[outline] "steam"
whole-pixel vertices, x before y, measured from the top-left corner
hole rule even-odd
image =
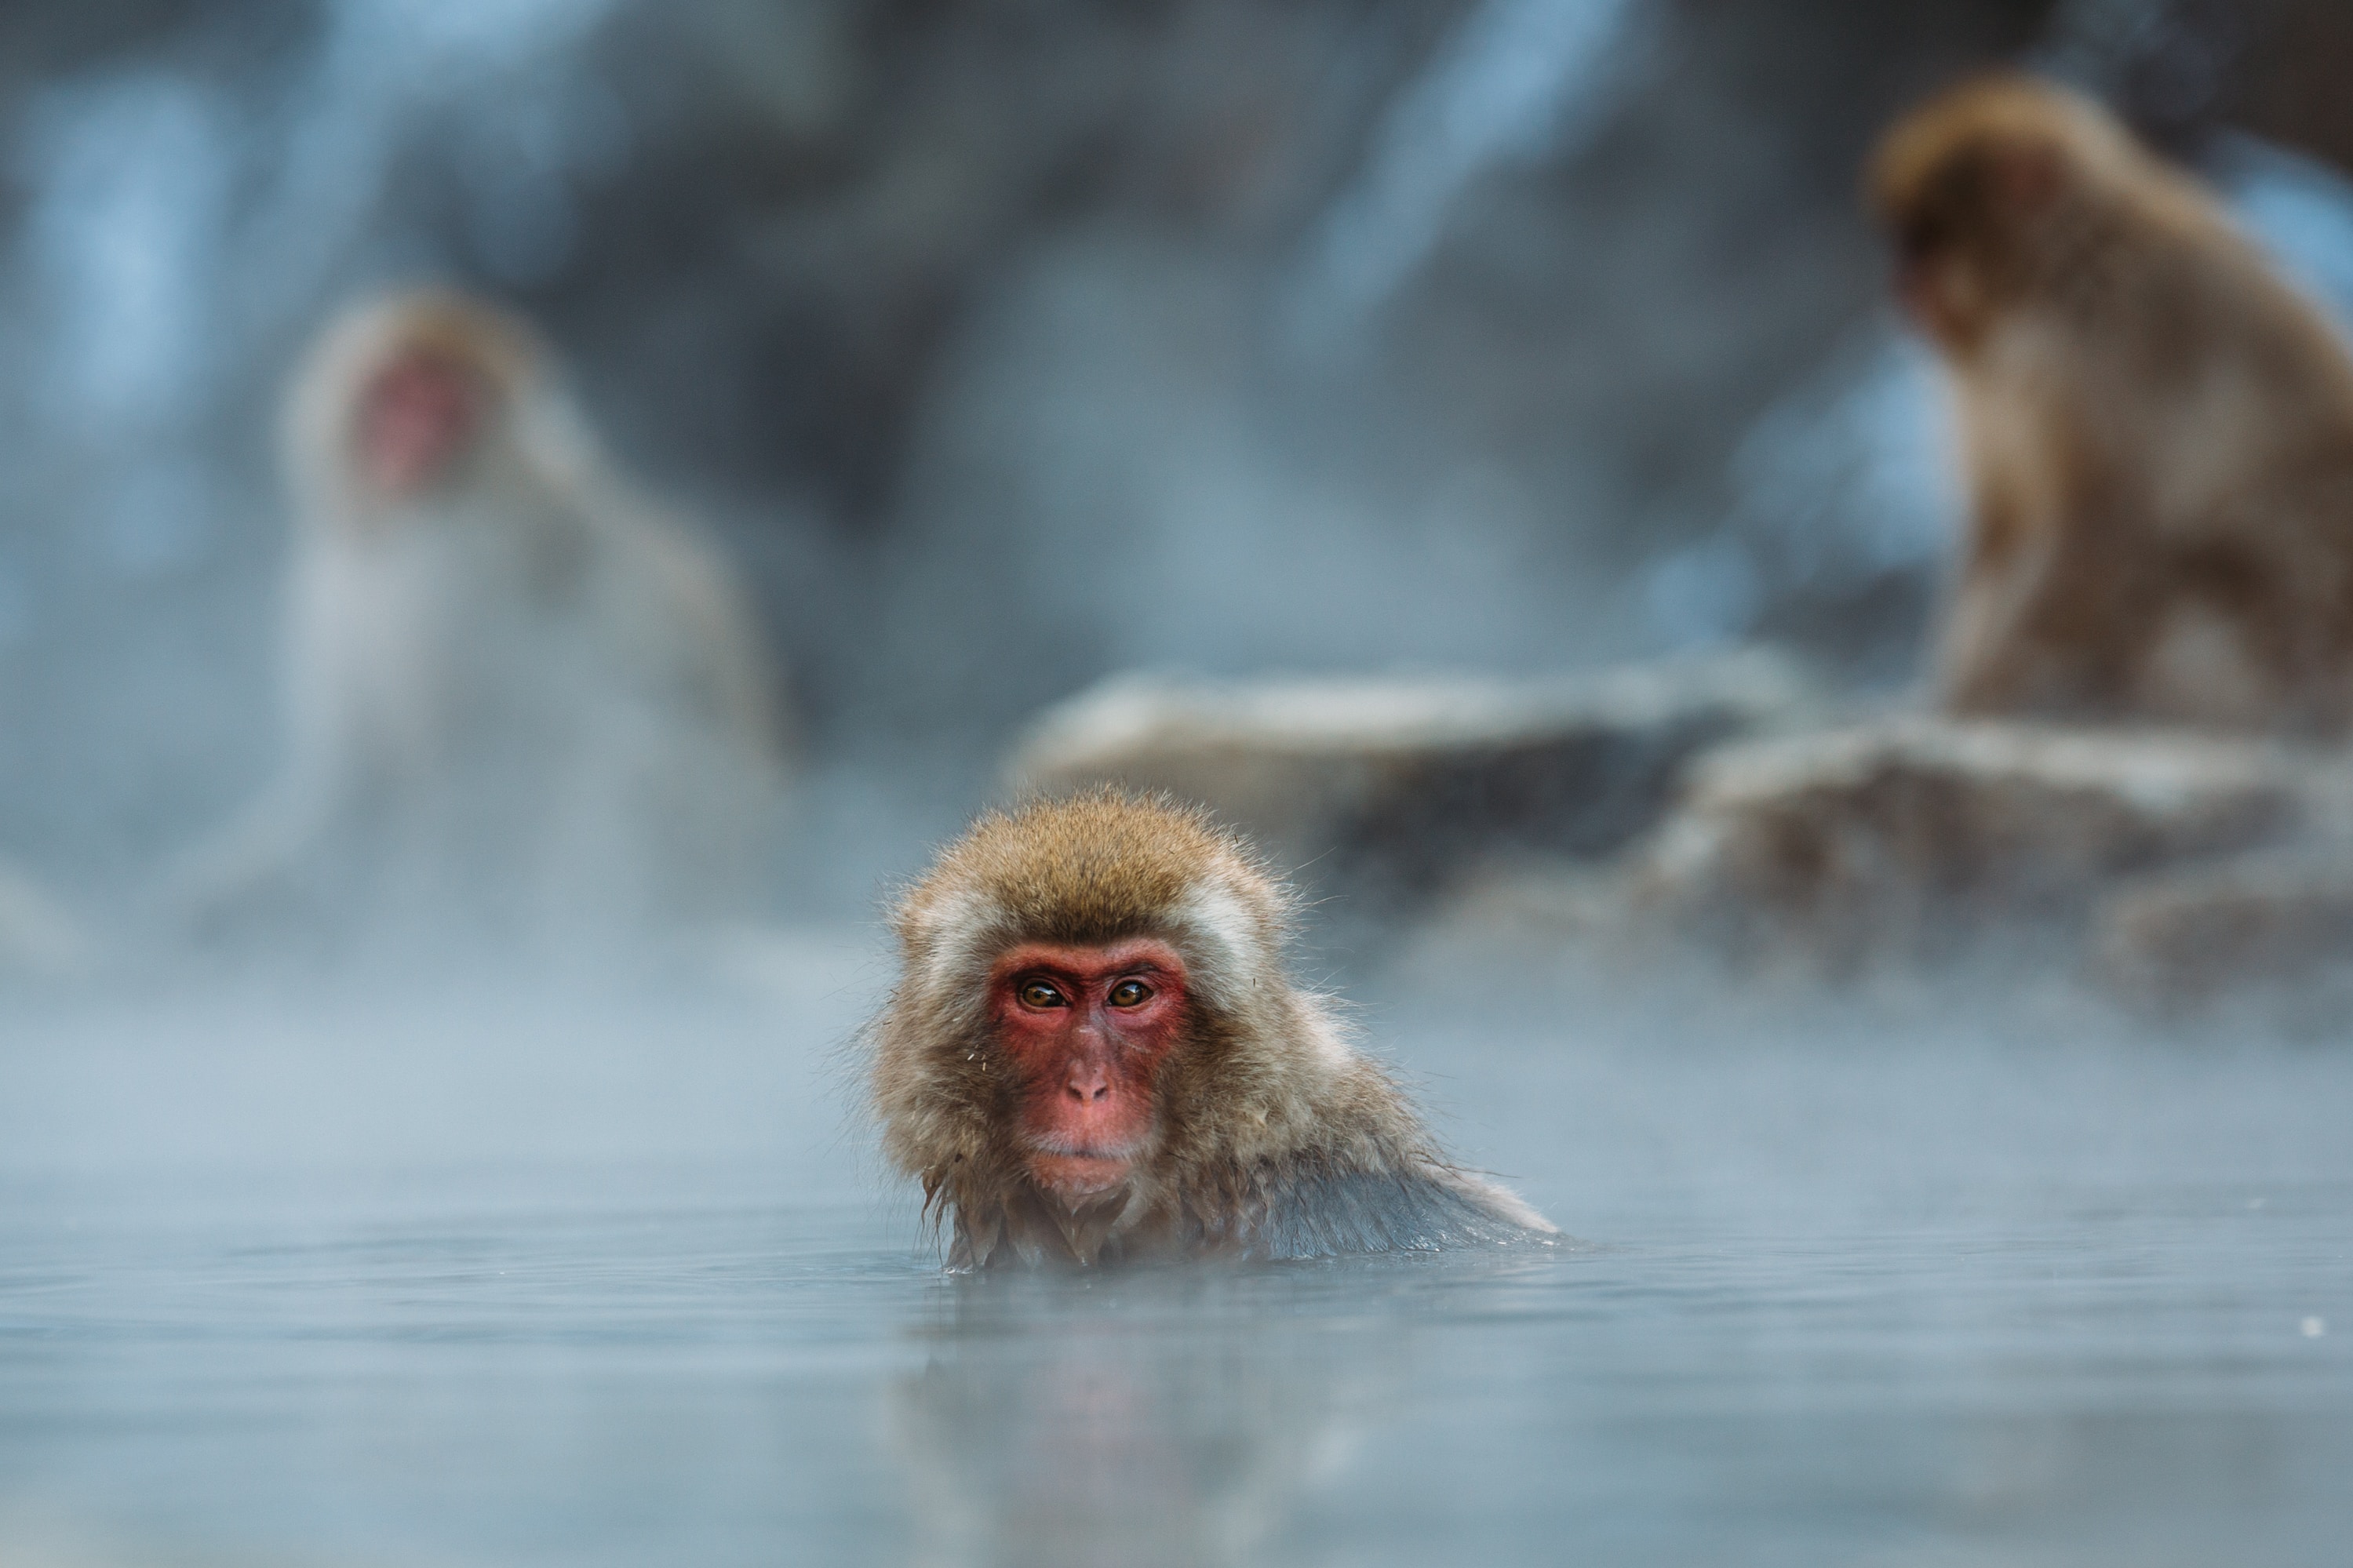
[[[1638,0],[1483,0],[1419,79],[1399,95],[1378,126],[1362,173],[1332,204],[1293,283],[1288,312],[1296,341],[1324,350],[1347,339],[1420,269],[1439,243],[1457,196],[1493,166],[1562,155],[1593,130],[1615,103],[1638,12]]]
[[[1928,569],[1941,558],[1957,531],[1962,499],[1949,434],[1951,422],[1933,354],[1883,326],[1875,326],[1833,362],[1769,406],[1743,437],[1730,467],[1739,499],[1723,526],[1707,539],[1668,556],[1650,572],[1643,592],[1654,623],[1673,646],[1700,646],[1732,639],[1748,631],[1769,600],[1797,593],[1834,598],[1857,593],[1892,574]]]
[[[0,695],[12,732],[47,737],[0,772],[0,856],[17,855],[46,881],[132,882],[257,784],[271,753],[269,612],[280,505],[263,473],[270,393],[300,345],[346,296],[377,283],[458,274],[520,287],[549,279],[578,250],[580,189],[629,157],[630,126],[586,53],[626,0],[321,0],[298,51],[264,74],[240,69],[241,20],[191,12],[181,48],[124,54],[79,75],[48,79],[16,103],[3,173],[23,199],[0,273],[0,347],[17,372],[0,390],[0,500],[13,524],[0,538]]]
[[[233,169],[234,117],[216,94],[167,73],[142,72],[56,91],[36,107],[23,141],[32,196],[25,236],[39,284],[55,308],[48,382],[63,397],[62,414],[76,421],[153,422],[188,405],[209,392],[213,353],[206,307],[224,253]]]
[[[510,282],[533,282],[552,273],[570,254],[577,227],[567,181],[572,174],[612,166],[626,152],[626,127],[617,105],[577,69],[574,56],[613,10],[613,0],[445,0],[413,5],[397,0],[339,0],[313,70],[290,104],[277,145],[285,167],[252,232],[252,253],[273,259],[262,281],[247,290],[254,309],[266,298],[311,294],[375,210],[405,140],[438,114],[450,114],[474,240],[494,274]]]
[[[472,241],[487,270],[513,283],[543,279],[569,258],[576,234],[571,182],[626,155],[627,129],[614,102],[571,62],[612,7],[609,0],[336,0],[313,58],[279,104],[237,100],[191,75],[143,67],[54,87],[32,105],[18,135],[19,176],[29,190],[22,318],[36,324],[37,384],[55,391],[28,408],[33,450],[99,455],[98,540],[113,566],[137,576],[184,566],[204,554],[216,510],[196,434],[206,412],[313,318],[353,274],[432,268],[439,258],[415,238],[379,235],[393,168],[424,126],[444,125],[468,195]]]

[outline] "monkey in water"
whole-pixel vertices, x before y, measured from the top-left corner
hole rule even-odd
[[[743,897],[785,774],[772,676],[747,609],[709,543],[634,498],[608,469],[534,333],[501,312],[455,292],[403,293],[358,309],[326,332],[291,385],[282,450],[295,521],[284,634],[288,759],[279,780],[244,817],[189,858],[171,881],[174,904],[201,922],[306,887],[350,913],[410,915],[436,931],[450,912],[483,917],[500,934],[533,941],[626,928],[647,917],[721,913]]]
[[[872,1095],[889,1159],[923,1185],[928,1212],[952,1224],[952,1269],[1193,1255],[1271,1259],[1441,1247],[1557,1234],[1515,1195],[1449,1163],[1388,1075],[1352,1047],[1326,1004],[1293,985],[1283,958],[1295,898],[1240,841],[1196,811],[1106,790],[983,817],[897,905],[902,975],[870,1033]]]
[[[1934,668],[1941,702],[1954,712],[2172,721],[2247,732],[2340,736],[2353,720],[2353,359],[2318,308],[2288,284],[2195,181],[2163,163],[2088,100],[2021,76],[1968,83],[1913,113],[1884,139],[1868,179],[1873,205],[1894,244],[1901,302],[1944,358],[1955,388],[1974,511]]]

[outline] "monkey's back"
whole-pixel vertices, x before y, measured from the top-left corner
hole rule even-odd
[[[2140,210],[2126,203],[2105,241],[2082,258],[2083,277],[1998,328],[1960,377],[1960,405],[1976,492],[1973,526],[1939,663],[1949,705],[1961,712],[2156,720],[2242,731],[2341,733],[2353,720],[2353,355],[2334,326],[2203,195],[2189,190]]]

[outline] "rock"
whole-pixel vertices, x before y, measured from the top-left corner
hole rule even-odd
[[[2318,983],[2353,981],[2353,854],[2306,847],[2243,857],[2143,879],[2105,898],[2095,913],[2092,942],[2093,973],[2116,997],[2147,1012],[2173,1013],[2237,992],[2280,985],[2307,989]]]
[[[1119,677],[1049,710],[1029,730],[1009,767],[1017,786],[1054,793],[1105,782],[1208,805],[1323,890],[1345,890],[1381,906],[1424,895],[1484,858],[1526,853],[1591,858],[1617,851],[1650,826],[1671,797],[1685,763],[1704,746],[1806,713],[1810,689],[1787,658],[1762,649],[1543,680],[1347,678],[1217,682],[1145,674]]]
[[[2038,942],[2053,922],[2080,927],[2094,900],[2123,879],[2281,839],[2306,819],[2311,797],[2306,764],[2263,744],[2177,733],[2109,731],[1907,716],[1820,733],[1725,746],[1699,763],[1683,799],[1629,875],[1635,906],[1740,955],[1793,952],[1839,969],[1883,952],[1922,956],[2022,918]]]
[[[1445,995],[1492,987],[1500,982],[1521,993],[1534,982],[1556,989],[1579,984],[1622,999],[1630,981],[1650,982],[1660,967],[1646,961],[1662,951],[1631,931],[1622,886],[1615,862],[1577,862],[1546,859],[1518,865],[1498,863],[1443,890],[1379,956],[1379,979],[1387,994]]]

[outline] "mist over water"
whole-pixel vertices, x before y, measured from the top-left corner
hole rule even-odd
[[[814,941],[727,985],[605,998],[495,990],[12,1008],[0,1105],[5,1248],[0,1458],[13,1561],[196,1561],[260,1552],[300,1562],[1548,1562],[1569,1545],[1618,1561],[2329,1563],[2342,1545],[2353,1435],[2353,1279],[2342,1220],[2353,1174],[2341,1128],[2353,1073],[2338,1051],[2145,1039],[2063,1007],[1964,1023],[1921,1006],[1779,1008],[1616,1000],[1508,969],[1370,987],[1363,1020],[1424,1088],[1464,1157],[1505,1174],[1577,1239],[1515,1253],[1067,1279],[950,1279],[848,1116],[836,1047],[888,976],[871,946]]]
[[[1943,64],[2021,47],[2048,6],[1930,6],[1899,48],[1816,5],[1744,21],[1658,0],[1103,12],[1050,6],[1029,29],[993,8],[332,2],[154,14],[103,47],[46,21],[0,81],[9,200],[1,243],[0,808],[0,1563],[1245,1563],[2335,1564],[2353,1533],[2353,1065],[2334,1026],[2285,1039],[2256,1014],[2158,1031],[2060,982],[2001,973],[1823,993],[1715,973],[1588,968],[1521,932],[1380,931],[1319,910],[1299,958],[1419,1092],[1451,1151],[1523,1192],[1569,1239],[1497,1254],[1017,1279],[955,1279],[863,1115],[855,1037],[893,978],[881,904],[1001,784],[1002,746],[1036,709],[1116,669],[1545,672],[1767,636],[1809,647],[1842,697],[1901,689],[1959,515],[1934,364],[1885,318],[1843,151]],[[491,945],[430,920],[409,944],[343,946],[301,925],[240,944],[187,942],[154,912],[160,869],[259,791],[280,760],[278,604],[288,520],[268,453],[279,380],[317,323],[355,291],[417,278],[464,282],[546,326],[618,465],[708,525],[756,599],[802,725],[801,768],[746,907],[724,921]],[[2343,310],[2346,184],[2300,154],[2225,135],[2206,154],[2251,229]],[[2119,6],[2072,6],[2063,42],[2094,62],[2148,40]]]

